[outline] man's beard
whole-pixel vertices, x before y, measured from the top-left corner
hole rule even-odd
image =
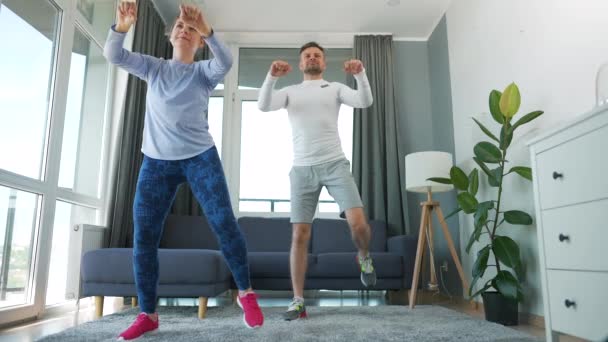
[[[321,68],[319,64],[307,64],[304,70],[305,75],[306,74],[313,75],[318,75],[322,73],[322,72]]]

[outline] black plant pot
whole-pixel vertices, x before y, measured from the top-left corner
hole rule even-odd
[[[487,321],[493,322],[508,326],[518,325],[518,302],[515,300],[507,298],[494,291],[489,291],[487,292],[483,292],[482,295],[484,305],[485,317]]]

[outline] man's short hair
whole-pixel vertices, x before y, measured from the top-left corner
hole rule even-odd
[[[300,48],[300,54],[305,50],[309,48],[313,47],[317,48],[323,52],[324,55],[325,53],[325,52],[324,48],[319,45],[318,43],[314,42],[309,42],[305,44]]]

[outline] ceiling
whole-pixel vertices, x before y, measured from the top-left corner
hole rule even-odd
[[[374,33],[393,34],[394,38],[417,40],[427,40],[446,10],[451,0],[310,0],[304,1],[282,0],[188,0],[199,5],[216,31],[221,32],[263,32],[296,33],[318,32],[327,33]],[[178,5],[182,0],[153,0],[165,22],[172,22],[178,13]]]

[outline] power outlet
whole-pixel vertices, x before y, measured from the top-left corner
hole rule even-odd
[[[443,272],[447,272],[448,270],[448,264],[447,260],[444,260],[441,266],[441,271]]]

